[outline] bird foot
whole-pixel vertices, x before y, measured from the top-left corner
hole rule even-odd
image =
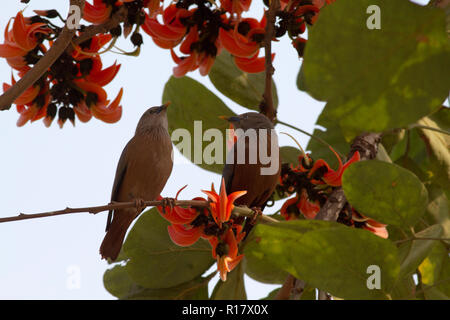
[[[263,214],[261,208],[259,207],[252,207],[251,210],[253,210],[253,216],[251,217],[249,222],[252,226],[256,224],[256,220],[259,219],[257,218]]]
[[[138,198],[134,199],[136,209],[138,213],[142,212],[146,207],[145,202],[142,198]]]
[[[166,214],[166,207],[170,207],[171,211],[175,205],[175,201],[177,201],[173,198],[164,198],[160,201],[162,201],[162,205],[163,213]]]

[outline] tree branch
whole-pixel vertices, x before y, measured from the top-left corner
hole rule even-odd
[[[20,95],[37,81],[59,57],[67,47],[75,34],[76,30],[75,28],[69,29],[66,24],[57,39],[45,55],[34,65],[32,69],[27,72],[19,81],[0,96],[0,110],[6,110],[10,109],[11,105]],[[70,0],[70,6],[75,5],[79,7],[82,16],[85,0]]]
[[[267,14],[267,22],[265,32],[264,42],[265,54],[265,90],[263,94],[263,100],[260,105],[260,109],[261,113],[265,114],[271,121],[274,121],[277,113],[274,107],[273,101],[272,84],[272,76],[274,72],[274,68],[272,64],[272,52],[271,48],[272,40],[275,34],[275,30],[276,14],[280,7],[280,3],[279,0],[271,0],[269,9],[266,14]]]
[[[0,223],[16,221],[30,219],[48,217],[67,214],[79,213],[83,213],[87,212],[93,214],[105,211],[129,208],[140,208],[152,206],[160,206],[164,204],[164,200],[159,200],[155,201],[145,201],[141,202],[137,201],[129,202],[113,202],[107,205],[89,207],[73,208],[66,207],[65,209],[40,213],[28,214],[21,213],[16,216],[0,218]],[[206,208],[210,206],[210,202],[201,200],[175,200],[173,205],[186,207],[187,206]],[[255,212],[247,207],[243,206],[235,206],[232,212],[233,215],[237,216],[254,217]],[[272,223],[278,223],[278,220],[277,220],[265,215],[259,215],[258,218],[261,222]]]

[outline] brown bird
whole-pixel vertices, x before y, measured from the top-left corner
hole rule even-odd
[[[143,200],[149,201],[157,199],[164,187],[173,167],[171,138],[168,132],[168,123],[166,111],[168,104],[157,107],[152,107],[144,113],[138,123],[134,137],[126,145],[119,160],[112,190],[111,202],[125,202]],[[127,230],[134,219],[140,214],[143,209],[129,208],[109,211],[106,229],[106,234],[100,248],[101,258],[115,260],[119,253]]]
[[[244,134],[251,136],[252,132],[248,129],[255,129],[256,137],[252,142],[252,137],[246,138],[242,136],[237,140],[228,154],[226,163],[222,173],[225,183],[227,194],[237,191],[247,190],[246,194],[235,201],[236,205],[245,205],[250,208],[259,208],[263,210],[269,198],[274,191],[278,181],[281,166],[277,138],[272,122],[264,115],[256,112],[249,112],[237,116],[226,118],[233,126],[235,130],[242,129]],[[245,145],[245,163],[239,163],[239,148],[240,139],[244,139]],[[260,142],[263,147],[263,155],[270,156],[270,161],[267,165],[260,156]],[[273,165],[269,172],[264,172],[260,169],[266,168],[266,170]],[[256,156],[256,161],[252,161],[251,153]],[[271,139],[275,137],[275,142]]]

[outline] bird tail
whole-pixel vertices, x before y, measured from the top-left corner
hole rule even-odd
[[[102,257],[102,259],[109,259],[113,261],[117,259],[123,243],[127,230],[131,223],[133,219],[129,220],[130,219],[122,219],[120,220],[113,220],[109,227],[109,228],[103,240],[99,250]]]

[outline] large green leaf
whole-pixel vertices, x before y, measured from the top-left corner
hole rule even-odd
[[[187,145],[186,150],[182,150],[183,155],[191,161],[204,169],[218,173],[221,173],[225,162],[226,152],[226,138],[225,129],[229,128],[229,123],[218,116],[231,116],[235,114],[213,93],[204,86],[195,80],[188,77],[178,78],[171,77],[165,86],[163,96],[163,102],[171,101],[171,105],[168,109],[169,132],[174,140],[175,138],[173,132],[178,129],[179,134],[189,132],[188,141],[184,141],[185,138],[177,138],[181,141],[172,141],[180,150],[185,143]],[[218,132],[214,130],[210,131],[212,138],[206,137],[208,129],[218,129]],[[217,152],[210,152],[217,143]],[[206,158],[203,155],[213,155],[213,159]],[[217,161],[206,162],[217,158]]]
[[[365,230],[350,228],[334,222],[303,220],[265,225],[258,225],[251,234],[244,250],[246,256],[253,255],[264,261],[268,261],[290,273],[296,277],[305,281],[310,285],[329,292],[335,296],[347,299],[374,299],[387,298],[399,271],[399,266],[396,247],[390,241],[380,238]],[[380,268],[381,278],[381,289],[368,289],[367,282],[371,274],[367,271],[370,265],[375,265]]]
[[[417,240],[404,243],[398,250],[402,251],[405,257],[401,263],[400,274],[400,278],[408,276],[415,272],[418,267],[421,263],[428,255],[431,251],[437,242],[434,240]],[[416,238],[439,238],[442,234],[442,227],[439,225],[434,225],[416,234]]]
[[[181,247],[174,244],[171,240],[168,234],[167,227],[169,223],[163,219],[154,207],[140,216],[129,233],[123,247],[124,252],[129,259],[126,265],[126,270],[134,282],[144,287],[153,289],[168,288],[176,286],[194,279],[200,276],[212,265],[213,261],[210,244],[205,240],[200,239],[193,245],[189,247]]]
[[[104,284],[106,289],[113,295],[120,299],[129,299],[140,300],[144,299],[151,300],[190,300],[199,299],[201,300],[208,299],[208,283],[214,274],[207,277],[200,277],[174,287],[162,289],[150,289],[140,286],[134,282],[128,274],[125,266],[120,265],[116,265],[112,268],[107,270],[104,275]]]
[[[209,74],[209,77],[214,86],[223,94],[235,102],[247,108],[259,111],[259,105],[262,100],[262,95],[265,89],[265,73],[250,74],[242,71],[234,64],[233,57],[225,50],[218,56],[217,56],[214,64]],[[277,89],[274,82],[272,80],[272,87],[274,106],[276,109],[278,105]]]
[[[253,279],[260,282],[264,283],[275,284],[280,284],[284,283],[288,274],[287,272],[275,265],[269,261],[265,261],[257,256],[253,255],[246,255],[244,259],[245,273]]]
[[[342,179],[342,184],[344,192],[350,204],[356,208],[362,214],[382,223],[391,224],[405,228],[414,226],[420,217],[424,214],[428,198],[426,189],[419,179],[411,172],[397,165],[377,160],[372,160],[368,161],[362,161],[354,163],[345,170]]]
[[[228,273],[226,281],[219,280],[215,287],[211,296],[211,300],[246,300],[247,298],[245,289],[244,276],[244,268],[242,263],[239,263],[239,265],[235,267],[235,269]]]
[[[408,1],[364,0],[341,0],[321,10],[319,19],[310,31],[302,68],[304,86],[314,98],[327,101],[324,113],[335,121],[344,131],[346,137],[351,138],[363,131],[382,131],[392,128],[405,126],[438,109],[447,96],[450,85],[450,48],[445,29],[445,19],[443,10],[420,6]],[[366,23],[370,16],[365,10],[372,5],[378,5],[381,13],[381,29],[369,29]]]

